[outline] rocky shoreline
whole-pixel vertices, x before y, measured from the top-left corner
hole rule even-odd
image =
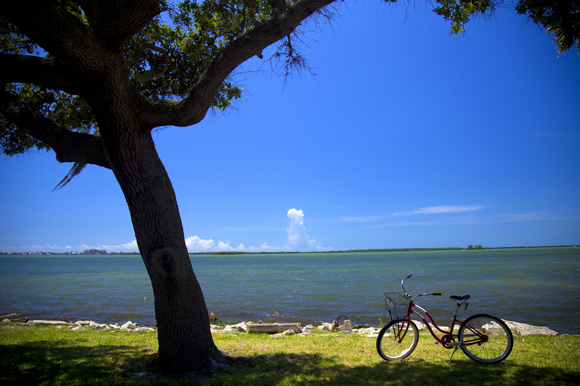
[[[151,327],[139,326],[135,323],[129,321],[123,324],[106,324],[80,319],[73,322],[64,320],[29,320],[28,317],[13,313],[1,316],[0,317],[0,323],[4,325],[10,324],[14,324],[17,326],[48,325],[61,326],[59,327],[65,326],[69,327],[72,331],[79,331],[88,328],[103,330],[134,331],[156,331],[156,327]]]
[[[295,334],[306,336],[313,330],[325,331],[351,334],[359,334],[375,338],[381,329],[367,325],[358,325],[352,326],[348,319],[339,324],[336,320],[332,323],[322,323],[317,326],[311,324],[302,327],[300,323],[260,323],[243,322],[233,325],[219,326],[210,324],[212,333],[243,332],[261,332],[272,333],[276,336]],[[156,325],[152,327],[142,326],[130,321],[120,324],[108,324],[80,319],[75,321],[57,320],[31,320],[27,317],[14,313],[0,316],[0,323],[5,327],[13,327],[18,326],[23,327],[35,325],[46,325],[65,326],[74,331],[83,331],[89,328],[104,331],[157,331]],[[518,336],[535,335],[559,335],[559,333],[544,326],[537,326],[511,321],[504,320],[513,333]],[[424,324],[418,321],[414,321],[420,330],[426,328]]]

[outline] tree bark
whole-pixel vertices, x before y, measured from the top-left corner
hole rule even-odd
[[[167,173],[157,154],[151,135],[147,133],[137,136],[126,136],[118,135],[124,130],[103,130],[101,125],[101,130],[112,169],[127,201],[139,249],[151,281],[154,294],[159,346],[158,361],[167,371],[180,372],[208,367],[208,361],[223,362],[225,358],[215,345],[211,336],[208,313],[201,288],[194,273],[187,250],[180,216],[174,191]]]

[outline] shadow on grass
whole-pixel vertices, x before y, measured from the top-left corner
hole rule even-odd
[[[344,364],[345,360],[329,353],[317,352],[308,354],[275,353],[251,355],[256,365],[241,371],[225,371],[214,378],[213,385],[235,385],[270,386],[283,384],[294,385],[407,385],[411,384],[432,385],[559,385],[579,384],[580,371],[567,371],[557,368],[514,364],[509,360],[493,365],[483,365],[464,358],[453,360],[451,364],[411,358],[402,361],[390,362],[369,359],[369,364],[349,366]],[[0,344],[0,384],[5,385],[90,385],[193,384],[191,379],[176,379],[158,378],[159,381],[128,376],[127,373],[139,373],[152,358],[150,349],[133,346],[104,345],[88,347],[80,345],[71,345],[69,340],[56,341],[40,341],[6,345]]]
[[[539,367],[524,365],[516,365],[507,360],[498,364],[487,365],[474,362],[468,359],[462,360],[453,360],[450,364],[432,363],[428,361],[408,359],[394,362],[376,362],[370,365],[347,366],[343,364],[344,360],[335,360],[332,355],[318,353],[306,355],[286,354],[263,355],[253,356],[257,366],[240,373],[219,375],[215,378],[214,385],[278,385],[282,384],[327,385],[406,385],[414,384],[425,385],[555,385],[579,384],[580,380],[580,371],[564,371],[558,368]]]
[[[12,344],[0,344],[0,384],[5,385],[107,385],[123,383],[127,383],[127,377],[123,375],[123,371],[129,369],[139,369],[144,361],[151,359],[150,351],[134,346],[99,345],[94,346],[72,345],[66,340],[52,341],[40,341]]]

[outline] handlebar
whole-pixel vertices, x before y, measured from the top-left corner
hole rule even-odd
[[[412,277],[412,275],[408,275],[407,277],[402,280],[401,285],[405,294],[405,296],[409,298],[413,298],[413,296],[407,293],[407,292],[404,287],[404,284],[405,280]],[[441,293],[424,293],[420,294],[415,296],[415,297],[422,296],[441,296]]]

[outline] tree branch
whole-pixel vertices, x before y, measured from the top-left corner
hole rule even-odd
[[[62,127],[51,119],[47,118],[40,114],[33,111],[30,104],[34,104],[38,101],[34,100],[29,104],[6,91],[0,92],[0,113],[8,120],[17,126],[19,130],[44,143],[51,147],[56,152],[56,157],[59,162],[66,162],[89,163],[107,168],[111,168],[107,157],[105,153],[101,137],[89,134],[72,132]]]
[[[106,41],[109,46],[115,49],[121,48],[125,42],[146,26],[153,18],[161,13],[164,9],[163,1],[158,0],[119,0],[115,1],[78,1],[87,16],[89,23],[99,37]]]
[[[74,64],[78,69],[91,70],[101,70],[111,55],[106,47],[96,37],[92,29],[69,11],[58,0],[21,0],[19,1],[6,1],[0,2],[0,12],[13,24],[33,41],[45,50],[70,65]]]
[[[187,98],[179,102],[173,101],[149,101],[143,112],[144,128],[150,128],[167,125],[182,126],[188,126],[200,122],[205,116],[215,95],[227,77],[242,63],[253,56],[261,54],[262,50],[293,32],[304,20],[324,7],[334,2],[336,0],[300,0],[293,6],[282,13],[231,42],[217,58],[213,60],[203,73]]]
[[[57,59],[23,55],[12,55],[0,54],[0,66],[3,70],[0,73],[0,83],[33,83],[46,88],[62,90],[70,94],[79,95],[82,93],[82,76],[74,69]]]

